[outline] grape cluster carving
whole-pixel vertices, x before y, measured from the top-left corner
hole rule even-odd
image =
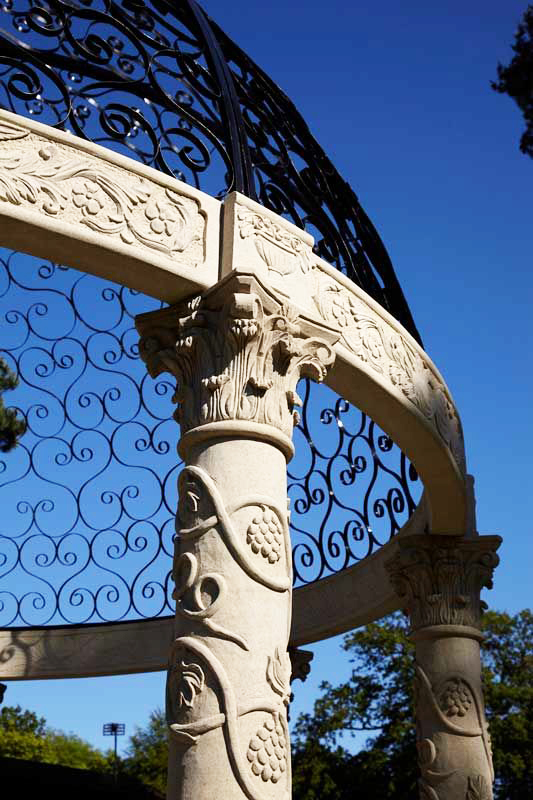
[[[459,716],[462,717],[466,715],[472,703],[472,699],[468,688],[464,682],[459,679],[447,681],[440,695],[440,706],[442,711],[449,717]]]
[[[277,783],[286,771],[287,767],[287,743],[283,727],[278,714],[272,718],[267,720],[250,741],[247,753],[247,758],[251,765],[252,772],[266,782]]]
[[[254,517],[247,531],[247,542],[251,547],[252,551],[257,554],[259,553],[272,564],[280,560],[283,542],[283,531],[277,515],[271,510],[265,506],[262,506],[262,512]]]

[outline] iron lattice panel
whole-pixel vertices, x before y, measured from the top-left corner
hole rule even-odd
[[[2,352],[22,381],[10,398],[29,422],[19,446],[0,460],[0,626],[95,622],[163,615],[171,612],[169,578],[179,464],[176,457],[177,427],[170,419],[172,387],[168,380],[150,381],[138,359],[132,316],[157,306],[157,302],[138,293],[48,262],[3,251],[0,269]],[[0,106],[119,151],[220,198],[235,188],[313,233],[317,252],[348,275],[419,337],[385,249],[350,187],[340,177],[288,98],[191,0],[180,2],[125,0],[43,0],[37,3],[4,0],[0,20]],[[325,387],[299,387],[304,399],[302,420],[295,434],[297,454],[289,466],[295,585],[315,580],[356,562],[393,536],[412,511],[420,490],[413,467],[375,424]]]
[[[29,427],[16,449],[0,458],[0,627],[106,621],[163,615],[172,611],[170,575],[177,477],[181,466],[176,454],[179,429],[172,419],[174,386],[166,375],[155,381],[148,377],[138,355],[133,315],[159,306],[156,300],[95,277],[18,253],[0,252],[0,316],[3,333],[1,355],[20,378],[20,385],[11,395],[14,404],[26,418]],[[296,455],[288,469],[295,585],[313,581],[363,559],[397,532],[413,510],[420,490],[415,473],[403,454],[373,422],[327,388],[304,382],[298,389],[304,400],[302,418],[295,432]]]

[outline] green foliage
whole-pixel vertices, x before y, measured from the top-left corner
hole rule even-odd
[[[416,741],[412,705],[411,688],[413,677],[413,647],[406,638],[406,625],[403,617],[397,613],[385,621],[371,624],[346,636],[342,647],[351,655],[352,673],[348,682],[335,687],[328,682],[321,684],[322,695],[315,703],[314,714],[301,715],[295,725],[293,774],[294,800],[314,800],[323,797],[335,800],[344,800],[359,793],[362,797],[375,795],[381,799],[409,800],[416,795]],[[370,734],[365,749],[353,756],[339,744],[345,736],[362,733]]]
[[[145,784],[163,793],[166,791],[166,783],[168,752],[168,731],[164,714],[159,708],[150,714],[149,722],[145,728],[137,727],[135,733],[131,737],[126,759],[122,763],[122,769],[128,774],[136,778]]]
[[[533,6],[529,5],[524,14],[517,30],[512,48],[514,54],[510,62],[507,66],[498,65],[498,81],[491,83],[493,89],[498,92],[509,95],[518,105],[523,114],[526,127],[520,141],[520,150],[533,158]]]
[[[294,800],[346,800],[355,796],[375,796],[383,800],[410,800],[417,795],[416,785],[418,776],[415,730],[413,720],[411,689],[413,677],[413,647],[406,638],[406,626],[403,618],[397,614],[346,636],[343,647],[351,655],[352,673],[347,682],[338,686],[325,682],[312,714],[300,715],[296,725],[293,746],[293,774]],[[483,629],[487,638],[484,649],[484,676],[487,713],[491,728],[496,775],[495,800],[513,800],[533,796],[533,664],[531,652],[533,637],[533,616],[527,609],[514,616],[495,612],[487,613],[483,619]],[[364,749],[353,755],[341,746],[345,736],[369,733]]]
[[[43,717],[38,717],[34,712],[26,710],[22,710],[21,705],[14,706],[16,707],[4,706],[0,712],[0,731],[16,731],[22,734],[32,734],[36,736],[43,736],[45,732],[46,721]]]
[[[2,392],[14,389],[18,384],[18,378],[9,368],[4,360],[0,358],[0,452],[8,452],[16,446],[18,439],[26,430],[26,422],[17,416],[17,412],[12,409],[4,407]]]
[[[30,711],[22,710],[20,706],[14,707],[3,707],[0,712],[0,756],[9,757],[105,772],[112,770],[112,752],[103,753],[75,735],[51,730],[46,727],[46,721]]]
[[[533,615],[530,610],[524,610],[513,617],[505,613],[487,612],[484,617],[484,632],[486,637],[483,648],[484,677],[486,711],[490,726],[496,779],[495,800],[517,800],[533,796]]]

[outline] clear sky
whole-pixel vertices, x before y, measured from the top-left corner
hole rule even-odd
[[[479,531],[504,536],[494,590],[484,598],[495,608],[513,612],[531,604],[533,546],[531,534],[533,487],[530,470],[532,438],[531,395],[533,390],[531,317],[533,273],[532,177],[533,162],[517,150],[523,119],[511,100],[490,90],[498,61],[508,61],[514,31],[526,0],[449,1],[443,4],[390,0],[379,2],[269,2],[206,0],[204,8],[292,98],[320,143],[355,190],[387,246],[427,350],[447,381],[463,419],[469,471],[476,477]],[[100,747],[108,743],[100,734],[103,721],[126,721],[128,731],[147,720],[149,711],[163,702],[164,675],[152,675],[54,682],[10,683],[5,702],[31,708],[44,715],[52,726],[74,731]],[[345,654],[339,655],[339,638],[316,646],[313,672],[304,687],[297,683],[293,720],[301,709],[310,709],[321,680],[341,681],[349,671]]]

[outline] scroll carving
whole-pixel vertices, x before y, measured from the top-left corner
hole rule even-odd
[[[284,593],[290,603],[291,565],[287,514],[277,507],[273,499],[259,494],[243,494],[231,503],[226,502],[210,474],[199,466],[191,465],[183,469],[179,478],[178,534],[173,571],[177,618],[189,623],[187,634],[176,639],[171,657],[167,680],[167,718],[173,741],[182,749],[198,745],[206,732],[223,729],[222,741],[235,780],[249,800],[268,800],[271,796],[266,789],[279,785],[280,797],[287,798],[290,779],[289,740],[286,717],[290,693],[291,662],[283,645],[276,647],[264,663],[262,692],[253,702],[239,702],[237,688],[212,644],[213,640],[222,640],[240,648],[254,660],[256,656],[241,631],[231,630],[220,621],[231,606],[228,578],[219,571],[202,567],[201,555],[207,553],[203,538],[216,531],[216,547],[225,548],[242,570],[245,578],[277,594]],[[275,545],[276,558],[270,558],[261,551],[264,544]],[[255,544],[260,533],[264,540],[259,549],[252,547],[248,535],[250,531]],[[252,721],[254,734],[250,737],[250,723],[243,724],[242,719],[255,714]],[[212,551],[207,557],[211,564],[214,556]]]
[[[96,233],[118,239],[131,247],[144,249],[149,253],[158,253],[192,267],[205,261],[205,219],[196,200],[110,164],[64,143],[57,143],[20,126],[0,120],[0,202],[31,209],[47,217],[88,228]]]
[[[197,774],[202,760],[217,762],[208,771],[216,770],[222,784],[208,796],[243,797],[253,800],[289,800],[291,782],[287,712],[290,695],[291,664],[287,649],[290,627],[292,569],[284,461],[278,449],[287,454],[299,403],[295,385],[303,375],[321,381],[334,358],[335,329],[300,314],[288,304],[278,300],[255,276],[232,273],[211,290],[185,304],[136,318],[141,337],[140,352],[153,376],[167,370],[177,377],[176,398],[185,456],[189,461],[180,474],[176,548],[174,567],[177,632],[184,632],[175,641],[168,678],[167,707],[172,752],[187,775]],[[265,248],[278,235],[273,225],[263,232]],[[243,451],[246,455],[244,466],[228,467]],[[271,495],[258,490],[264,477]],[[280,234],[282,249],[294,244]],[[204,681],[190,665],[196,665],[203,671]],[[219,733],[204,739],[204,734],[220,729]]]
[[[472,685],[466,678],[456,675],[446,675],[437,687],[433,687],[423,667],[416,665],[415,692],[417,707],[422,710],[425,717],[433,715],[439,731],[457,737],[465,737],[469,739],[481,739],[491,779],[494,779],[490,738],[484,714],[481,692]],[[419,738],[417,746],[422,777],[419,782],[421,800],[439,800],[438,787],[460,771],[456,768],[444,770],[438,768],[439,754],[434,742],[429,738]],[[466,800],[477,798],[481,800],[490,800],[491,794],[485,776],[479,775],[473,778],[469,775]],[[442,796],[449,797],[447,792]]]
[[[459,540],[446,536],[429,535],[404,537],[398,541],[398,552],[386,565],[393,585],[410,617],[412,630],[434,625],[463,625],[478,627],[481,614],[485,605],[480,599],[480,590],[484,587],[492,588],[492,572],[499,562],[496,552],[501,542],[500,537],[480,537]]]
[[[191,466],[184,469],[180,475],[180,489],[187,486],[186,497],[188,502],[193,498],[204,497],[205,509],[208,503],[212,512],[204,517],[198,516],[196,523],[190,527],[180,527],[180,541],[185,542],[198,538],[211,528],[218,526],[226,547],[248,576],[274,591],[287,592],[291,587],[290,573],[291,556],[289,534],[287,522],[282,523],[283,515],[270,498],[260,495],[244,496],[231,506],[226,506],[220,493],[213,480],[206,471],[199,467]],[[276,530],[282,531],[283,557],[283,571],[278,575],[266,570],[269,565],[268,560],[262,559],[260,565],[254,560],[252,549],[246,547],[232,520],[232,515],[247,507],[255,520],[257,507],[268,509],[272,518],[277,520]],[[182,510],[183,504],[180,500],[180,523],[183,524]],[[182,490],[179,497],[183,497]]]
[[[264,800],[260,785],[254,783],[258,777],[264,782],[276,784],[284,776],[287,786],[287,798],[290,773],[288,766],[288,747],[289,737],[285,715],[285,709],[279,697],[277,702],[261,701],[248,706],[239,705],[228,675],[221,662],[203,641],[191,636],[176,639],[171,658],[171,665],[167,682],[167,717],[172,735],[186,746],[193,746],[203,734],[220,727],[224,728],[229,759],[234,775],[246,797],[250,800]],[[218,712],[196,719],[184,721],[193,705],[194,698],[203,688],[203,669],[196,664],[185,668],[188,672],[184,672],[182,657],[183,652],[192,653],[198,661],[202,661],[211,676],[213,698],[217,696]],[[238,719],[254,712],[265,713],[264,721],[247,745],[245,760]],[[186,676],[188,697],[192,698],[190,704],[181,700],[180,695],[184,673]],[[200,672],[202,676],[201,687],[197,676]],[[178,700],[176,703],[176,685],[178,689]]]
[[[397,554],[385,564],[392,583],[410,617],[413,639],[416,645],[416,657],[414,690],[416,711],[419,764],[422,775],[419,783],[421,800],[454,800],[458,798],[492,800],[490,785],[494,778],[490,737],[483,704],[479,650],[479,628],[481,614],[485,605],[480,599],[481,588],[492,586],[492,572],[498,561],[497,550],[501,542],[500,537],[490,536],[464,538],[430,535],[413,535],[398,538]]]

